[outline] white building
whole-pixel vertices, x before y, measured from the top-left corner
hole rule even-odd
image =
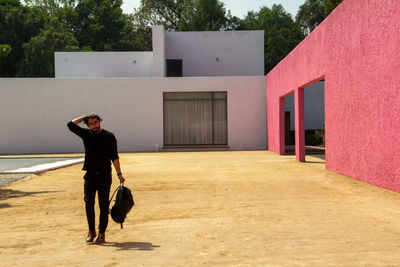
[[[189,32],[165,32],[163,26],[153,26],[153,52],[55,52],[55,78],[108,77],[197,77],[224,76],[264,76],[264,31]]]
[[[55,52],[55,68],[56,78],[42,79],[0,79],[0,98],[1,104],[0,123],[11,127],[3,127],[0,133],[0,154],[27,153],[44,153],[77,152],[84,151],[81,141],[66,128],[66,123],[73,118],[93,111],[99,113],[104,119],[102,126],[117,135],[119,151],[159,151],[164,148],[189,147],[200,147],[237,150],[266,149],[266,85],[264,73],[264,31],[208,32],[165,32],[162,26],[155,26],[153,30],[153,52]]]

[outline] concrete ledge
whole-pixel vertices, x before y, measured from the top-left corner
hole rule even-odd
[[[164,152],[171,152],[190,151],[225,151],[229,150],[230,147],[226,145],[191,145],[189,146],[166,146],[162,147],[161,151]]]
[[[53,170],[64,167],[70,166],[84,161],[84,158],[79,158],[75,159],[71,159],[65,160],[49,163],[40,164],[29,167],[16,169],[2,172],[0,174],[40,174],[47,171]]]

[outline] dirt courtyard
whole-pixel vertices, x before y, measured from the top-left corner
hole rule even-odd
[[[223,151],[225,152],[138,153],[120,154],[122,169],[127,179],[125,185],[133,190],[135,205],[122,228],[110,219],[104,245],[85,244],[87,229],[83,198],[83,173],[80,164],[48,172],[40,176],[31,177],[0,188],[0,266],[398,266],[400,262],[400,195],[326,170],[324,161],[318,157],[307,156],[307,163],[296,162],[293,156],[280,156],[268,151]],[[114,174],[112,191],[117,187],[117,179]],[[98,223],[98,209],[96,205],[96,223]]]

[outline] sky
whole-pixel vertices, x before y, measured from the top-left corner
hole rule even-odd
[[[246,16],[248,11],[259,11],[260,8],[264,6],[271,8],[273,4],[281,4],[287,12],[289,12],[294,18],[297,13],[299,6],[303,4],[306,0],[220,0],[220,2],[224,2],[226,10],[231,10],[232,15],[236,16],[242,19],[245,15]],[[123,0],[124,3],[122,7],[124,13],[133,13],[133,9],[140,6],[140,0]]]

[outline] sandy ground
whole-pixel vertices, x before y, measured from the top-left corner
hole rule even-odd
[[[307,156],[308,163],[297,163],[292,156],[280,156],[267,151],[237,152],[222,152],[147,153],[121,154],[121,165],[127,179],[126,185],[133,190],[136,204],[128,217],[123,229],[110,220],[106,236],[107,243],[103,245],[86,244],[84,240],[87,232],[83,201],[83,174],[80,164],[19,181],[0,189],[0,266],[227,266],[400,266],[400,195],[325,170],[325,163],[317,157]],[[118,179],[114,178],[113,190],[117,185]]]

